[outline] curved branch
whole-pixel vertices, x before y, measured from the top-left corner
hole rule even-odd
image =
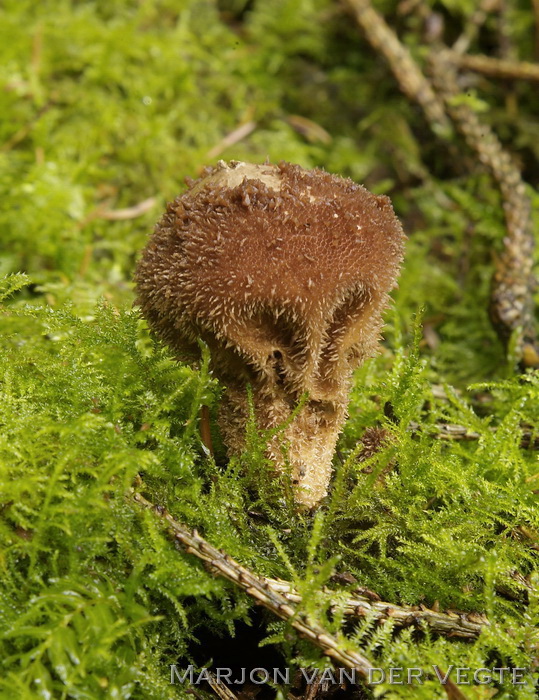
[[[361,675],[367,677],[371,664],[364,656],[353,650],[345,648],[342,642],[316,623],[309,620],[295,606],[301,602],[302,598],[289,582],[260,576],[244,567],[228,555],[212,546],[194,530],[192,531],[174,519],[164,508],[154,505],[139,493],[131,489],[131,497],[136,503],[153,512],[166,522],[173,537],[189,554],[193,554],[208,565],[211,571],[231,581],[259,603],[279,617],[290,621],[292,626],[303,636],[307,638],[337,662],[348,668],[356,668]],[[422,606],[414,607],[400,606],[359,595],[347,600],[338,607],[349,619],[370,618],[382,623],[390,619],[396,627],[420,626],[423,622],[435,633],[466,639],[476,639],[489,622],[483,614],[452,611],[440,612]]]

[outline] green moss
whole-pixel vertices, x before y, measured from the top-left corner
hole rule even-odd
[[[256,613],[253,601],[173,546],[153,513],[143,512],[126,497],[132,485],[257,573],[290,579],[304,596],[304,610],[337,634],[342,618],[325,616],[331,601],[350,593],[354,584],[343,585],[331,595],[321,590],[335,572],[347,572],[390,602],[486,612],[492,625],[473,643],[364,622],[349,632],[353,642],[381,666],[533,667],[537,658],[539,529],[537,452],[520,448],[520,424],[539,424],[538,373],[516,374],[492,331],[486,313],[494,256],[504,236],[503,204],[490,177],[477,169],[454,135],[459,160],[433,137],[414,106],[399,92],[390,73],[338,6],[328,0],[261,2],[32,2],[7,0],[0,11],[0,50],[5,68],[0,96],[0,273],[5,276],[0,301],[0,698],[176,698],[188,695],[169,683],[169,664],[210,663],[202,642],[212,636],[240,649],[246,625],[258,624],[261,667],[268,645],[281,654],[282,665],[326,665],[318,651],[293,633],[289,624]],[[220,390],[209,369],[208,353],[198,369],[181,365],[151,338],[131,301],[134,262],[163,206],[183,188],[183,179],[218,157],[263,160],[267,157],[326,167],[390,194],[409,234],[406,261],[380,355],[358,370],[329,498],[315,517],[295,513],[288,479],[274,479],[265,463],[263,438],[251,421],[245,454],[228,462],[218,441],[215,460],[208,455],[198,435],[200,405],[208,405],[214,420]],[[532,85],[515,85],[516,114],[498,84],[480,79],[474,95],[490,107],[484,116],[518,151],[528,183],[539,182]],[[533,17],[530,8],[512,8],[507,21],[523,59],[531,60]],[[419,57],[423,48],[418,22],[396,14],[394,2],[379,5]],[[364,430],[380,425],[391,435],[386,445],[364,462],[358,460]],[[207,154],[241,123],[251,120],[258,125],[248,137],[209,159]],[[437,440],[439,421],[460,424],[478,435],[471,442]],[[472,13],[474,2],[442,3],[450,33]],[[126,220],[110,219],[109,212],[134,206],[153,196],[153,207]],[[446,697],[444,688],[432,679],[413,691],[418,698]],[[532,698],[533,689],[505,684],[496,698]],[[390,698],[407,698],[410,687],[383,684],[373,690]],[[484,51],[495,31],[490,20],[473,48]],[[481,686],[466,686],[467,698],[486,697]],[[432,390],[432,384],[446,384],[446,401]]]

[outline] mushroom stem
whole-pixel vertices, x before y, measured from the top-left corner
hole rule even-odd
[[[296,415],[290,420],[296,407],[285,394],[278,397],[269,395],[262,389],[254,390],[252,398],[257,427],[265,431],[285,426],[269,439],[266,450],[267,455],[277,471],[284,471],[289,464],[297,504],[310,509],[315,507],[326,494],[332,470],[332,462],[338,437],[346,418],[347,400],[347,386],[344,386],[342,399],[330,401],[307,400]],[[230,456],[240,454],[245,447],[245,429],[249,413],[249,404],[245,388],[227,388],[220,405],[218,423]]]

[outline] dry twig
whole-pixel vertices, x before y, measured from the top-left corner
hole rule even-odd
[[[208,683],[216,695],[223,700],[238,700],[236,695],[229,689],[227,685],[218,680],[214,673],[209,671],[208,674],[209,679]]]
[[[231,557],[215,548],[202,538],[196,530],[191,531],[173,518],[164,508],[155,505],[133,490],[131,496],[135,502],[159,515],[168,525],[174,538],[187,552],[196,556],[207,564],[211,571],[233,582],[259,603],[281,618],[287,620],[299,633],[321,649],[323,653],[344,667],[357,670],[360,675],[366,678],[373,667],[368,659],[355,650],[345,647],[344,643],[329,633],[322,626],[309,620],[307,616],[292,607],[288,599],[269,585],[264,578],[258,576],[237,562]]]
[[[478,55],[460,54],[454,51],[447,52],[447,59],[459,67],[493,77],[503,79],[518,80],[539,81],[539,65],[529,62],[500,59],[488,56]]]
[[[108,209],[101,207],[96,208],[88,217],[88,220],[95,219],[103,219],[113,221],[130,220],[141,216],[153,208],[156,203],[156,197],[150,197],[130,207],[118,209]]]
[[[482,436],[478,432],[471,430],[464,426],[456,424],[437,422],[435,426],[436,432],[431,433],[429,425],[429,434],[436,439],[450,441],[470,441],[477,440]],[[521,426],[521,437],[520,448],[527,449],[539,450],[539,433],[531,427]],[[416,422],[411,422],[407,428],[414,433],[423,431],[422,426]],[[489,430],[496,431],[496,427],[489,427]]]
[[[501,339],[507,344],[513,335],[517,335],[516,350],[521,363],[526,366],[539,366],[539,348],[535,339],[533,292],[535,285],[533,270],[534,243],[531,218],[531,204],[518,168],[489,125],[483,123],[469,105],[459,98],[461,94],[458,85],[455,67],[451,62],[451,54],[437,49],[431,53],[431,67],[436,88],[444,100],[448,111],[457,127],[463,134],[468,144],[477,154],[480,161],[489,168],[500,189],[504,204],[507,233],[493,279],[489,312],[493,325]]]
[[[234,145],[242,140],[252,133],[257,128],[257,123],[252,120],[242,124],[228,134],[218,143],[207,152],[206,158],[210,160],[217,157],[224,151],[231,146]]]
[[[496,10],[499,5],[499,0],[480,0],[474,12],[465,24],[464,29],[462,33],[453,45],[453,50],[458,53],[463,54],[468,50],[472,42],[476,39],[481,27],[483,26],[487,18],[492,12]],[[430,7],[425,5],[425,11],[428,15],[431,11]]]
[[[497,183],[503,199],[507,232],[493,279],[489,312],[492,323],[505,345],[516,336],[516,352],[522,366],[539,367],[539,348],[535,336],[533,294],[535,283],[533,272],[533,258],[534,242],[531,221],[531,205],[519,170],[512,158],[503,148],[496,135],[488,125],[483,123],[461,96],[454,62],[458,53],[438,45],[431,51],[431,62],[434,85],[425,77],[414,59],[379,13],[374,10],[369,0],[346,0],[371,45],[386,58],[401,88],[407,96],[421,106],[434,132],[444,137],[452,132],[451,121],[464,136],[471,149],[477,154],[479,161],[488,167]],[[459,61],[470,60],[460,55]],[[500,63],[507,68],[508,61]]]
[[[355,668],[365,677],[368,673],[370,662],[357,652],[344,648],[342,643],[317,624],[310,621],[293,607],[302,601],[301,597],[289,582],[259,576],[244,567],[229,556],[213,547],[195,531],[191,531],[172,517],[165,509],[154,505],[137,492],[131,491],[133,500],[144,507],[150,509],[166,521],[174,537],[188,553],[193,554],[210,566],[211,570],[236,584],[252,597],[281,618],[290,620],[293,627],[319,647],[329,656],[345,667]],[[348,599],[339,607],[348,618],[370,618],[380,622],[391,620],[396,627],[418,626],[423,622],[434,632],[448,636],[471,639],[478,637],[481,631],[489,622],[484,616],[477,613],[468,613],[451,611],[443,613],[422,606],[416,607],[400,606],[358,595]]]
[[[482,629],[490,623],[483,614],[451,611],[445,612],[438,612],[423,606],[413,607],[399,606],[381,601],[373,601],[366,597],[359,596],[347,599],[341,609],[346,617],[353,618],[369,618],[381,622],[391,620],[396,627],[418,626],[422,621],[434,632],[451,637],[474,639],[478,637]],[[289,582],[273,579],[264,579],[272,589],[284,595],[290,602],[297,603],[301,602],[301,597]]]
[[[402,45],[394,31],[390,28],[382,17],[373,8],[369,0],[346,0],[352,10],[357,21],[364,31],[367,38],[372,47],[384,55],[402,90],[410,99],[418,103],[422,107],[429,122],[436,132],[441,133],[451,132],[451,124],[446,114],[443,102],[437,95],[406,47]]]

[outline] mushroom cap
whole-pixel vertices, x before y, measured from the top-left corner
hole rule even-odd
[[[203,177],[191,185],[190,189],[170,203],[147,246],[136,271],[137,301],[153,330],[181,356],[198,356],[198,336],[209,344],[214,366],[225,383],[266,381],[270,376],[287,386],[290,394],[308,391],[312,397],[329,398],[339,390],[340,375],[372,353],[377,344],[381,322],[380,313],[387,303],[388,292],[394,287],[403,253],[404,234],[388,197],[374,195],[352,180],[286,163],[258,165],[221,161],[216,168],[207,169]]]

